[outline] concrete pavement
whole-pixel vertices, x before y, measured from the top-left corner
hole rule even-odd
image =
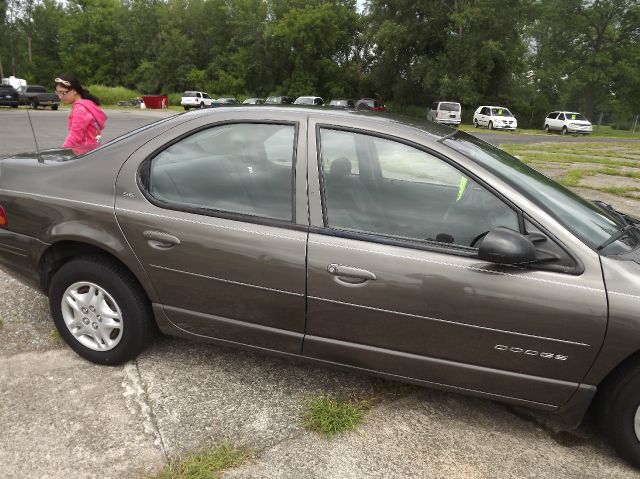
[[[601,440],[589,422],[576,431],[566,431],[552,418],[498,403],[415,387],[402,388],[399,396],[375,379],[306,364],[162,336],[135,361],[119,367],[96,366],[79,358],[50,332],[55,329],[48,315],[45,298],[0,273],[0,429],[0,477],[9,479],[36,478],[147,478],[183,452],[191,451],[229,439],[235,445],[251,448],[255,456],[240,467],[226,472],[224,478],[496,478],[638,478],[640,474],[626,465]],[[329,438],[305,430],[300,423],[305,399],[315,394],[369,394],[376,390],[381,399],[358,429]]]

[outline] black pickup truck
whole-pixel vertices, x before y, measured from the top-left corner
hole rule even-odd
[[[48,92],[44,86],[36,85],[25,85],[17,88],[19,96],[18,100],[20,105],[30,105],[33,109],[37,109],[40,106],[45,107],[49,107],[53,110],[57,110],[60,104],[60,100],[55,92]]]

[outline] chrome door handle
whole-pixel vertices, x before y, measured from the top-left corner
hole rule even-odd
[[[179,238],[170,234],[158,231],[147,230],[143,232],[143,236],[148,240],[148,244],[152,247],[158,249],[168,249],[172,247],[181,243]]]
[[[367,270],[339,264],[328,264],[327,271],[333,275],[339,277],[345,281],[350,283],[356,282],[361,282],[378,279],[374,273]]]

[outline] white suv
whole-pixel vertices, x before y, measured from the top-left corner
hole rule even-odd
[[[185,110],[189,110],[189,108],[203,108],[212,106],[213,100],[206,92],[196,91],[185,91],[181,98],[181,104]]]
[[[588,134],[592,133],[592,124],[581,114],[576,112],[560,111],[556,111],[549,113],[545,119],[544,126],[545,132],[558,131],[562,133],[563,135],[569,133],[577,133]]]
[[[517,127],[517,120],[507,108],[498,106],[479,106],[475,112],[473,118],[473,123],[476,128],[483,126],[491,130],[494,129],[502,129],[515,130]]]

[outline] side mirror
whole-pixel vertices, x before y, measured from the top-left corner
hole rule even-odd
[[[528,263],[536,261],[536,250],[532,241],[520,233],[505,227],[499,227],[488,232],[484,238],[480,241],[478,255],[480,259],[491,262],[501,264],[517,264]]]

